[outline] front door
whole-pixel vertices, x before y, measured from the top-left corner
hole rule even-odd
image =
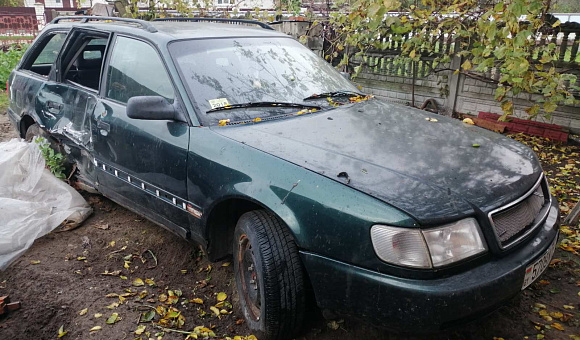
[[[165,66],[156,49],[147,42],[129,37],[117,36],[114,40],[104,76],[102,98],[97,102],[92,119],[93,129],[94,161],[99,170],[97,174],[100,191],[128,208],[145,215],[184,237],[189,237],[186,182],[187,154],[189,139],[189,125],[182,122],[162,120],[141,120],[129,118],[126,113],[126,104],[129,99],[136,96],[162,96],[172,104],[179,100]]]

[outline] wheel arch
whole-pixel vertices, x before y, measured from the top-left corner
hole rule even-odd
[[[36,123],[37,123],[32,116],[31,116],[27,114],[23,115],[20,121],[19,132],[21,138],[25,138],[26,134],[26,132],[30,126]]]
[[[267,206],[256,200],[246,196],[231,196],[223,199],[213,204],[206,219],[205,228],[205,234],[208,241],[207,251],[210,261],[216,261],[222,259],[232,254],[232,247],[234,231],[238,220],[245,213],[255,210],[265,210],[277,216],[280,220],[285,221],[278,214]],[[284,225],[290,232],[296,240],[293,230],[285,222]]]

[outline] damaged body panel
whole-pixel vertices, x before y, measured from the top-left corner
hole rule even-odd
[[[529,268],[548,262],[558,234],[559,214],[538,161],[531,149],[504,137],[449,118],[384,102],[365,95],[329,65],[298,42],[260,23],[225,18],[225,23],[208,23],[202,18],[182,18],[172,22],[114,18],[76,17],[48,24],[8,80],[10,119],[24,138],[36,130],[53,141],[53,146],[66,155],[71,167],[70,180],[79,188],[96,191],[179,235],[202,246],[212,261],[232,256],[243,311],[250,328],[268,340],[267,334],[296,335],[299,325],[287,332],[270,328],[287,322],[285,317],[267,326],[263,312],[281,300],[269,297],[282,294],[292,301],[289,315],[303,312],[302,288],[311,284],[319,307],[360,317],[392,329],[412,329],[418,332],[437,330],[495,309],[539,277],[544,267],[531,277]],[[262,280],[293,276],[285,291],[248,294],[245,279],[252,277],[254,288],[279,287]],[[279,251],[276,256],[263,256],[262,245],[270,245],[267,251]],[[266,268],[257,265],[274,257],[279,259]],[[226,23],[260,25],[259,29]]]

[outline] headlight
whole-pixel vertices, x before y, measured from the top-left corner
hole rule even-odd
[[[424,268],[440,267],[487,251],[479,226],[474,218],[469,218],[435,228],[424,230],[404,228],[380,225],[376,225],[371,228],[371,237],[374,249],[379,258],[386,262],[407,267]]]

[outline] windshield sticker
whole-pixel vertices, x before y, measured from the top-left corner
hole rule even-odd
[[[208,100],[209,103],[212,109],[219,108],[227,106],[231,105],[230,104],[227,99],[228,98],[220,98],[216,99]]]

